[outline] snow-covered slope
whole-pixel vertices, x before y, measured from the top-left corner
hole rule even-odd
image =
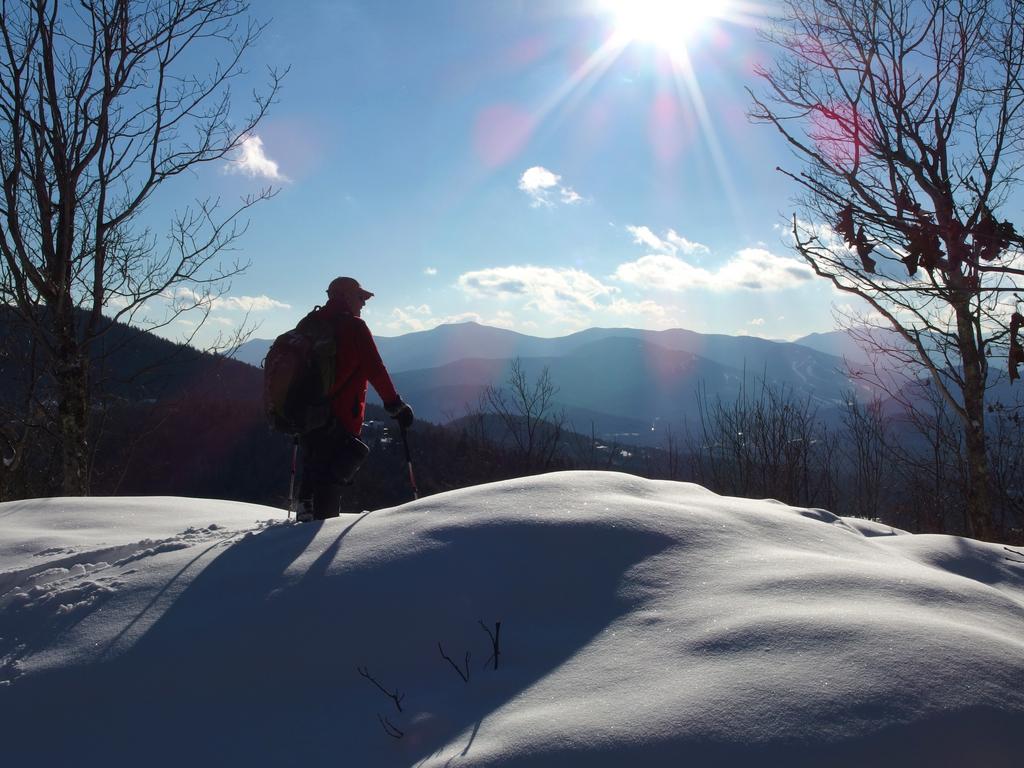
[[[188,499],[41,500],[0,505],[0,718],[4,765],[696,766],[713,765],[1019,765],[1024,712],[1024,561],[1002,547],[946,536],[914,536],[874,524],[769,502],[720,497],[698,486],[606,473],[556,473],[447,493],[391,509],[315,524],[284,524],[279,509]],[[493,669],[491,633],[500,620],[499,665]]]

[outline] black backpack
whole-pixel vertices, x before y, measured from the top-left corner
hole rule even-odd
[[[332,323],[321,317],[318,307],[299,322],[295,328],[277,337],[271,346],[263,362],[264,376],[264,406],[267,419],[272,429],[292,435],[304,434],[327,424],[331,417],[330,395],[335,381],[336,351],[335,330]]]

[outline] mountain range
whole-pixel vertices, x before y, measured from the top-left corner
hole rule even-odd
[[[661,443],[664,430],[699,420],[698,390],[711,401],[733,402],[745,390],[753,398],[762,381],[801,400],[809,397],[826,421],[838,417],[838,409],[854,389],[868,396],[863,384],[850,378],[842,354],[849,341],[841,335],[819,334],[808,338],[808,343],[771,341],[754,337],[703,334],[681,329],[653,331],[624,328],[592,328],[558,338],[541,338],[467,321],[394,337],[376,337],[377,345],[399,391],[423,419],[444,423],[475,409],[486,386],[503,386],[516,359],[530,382],[535,382],[546,368],[557,391],[555,399],[577,431],[620,437],[624,442]],[[272,341],[257,339],[246,343],[236,352],[236,359],[258,366]]]

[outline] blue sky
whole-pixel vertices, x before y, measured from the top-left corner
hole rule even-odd
[[[796,164],[773,128],[748,123],[746,86],[757,87],[752,69],[769,55],[735,2],[707,0],[699,5],[723,14],[658,42],[627,28],[628,13],[616,13],[613,0],[507,0],[329,0],[294,2],[255,0],[252,13],[270,24],[250,59],[250,69],[291,66],[278,102],[235,164],[204,173],[197,184],[228,199],[271,182],[280,193],[254,210],[238,254],[252,263],[211,317],[210,332],[236,324],[248,305],[264,339],[286,330],[323,297],[326,285],[336,275],[351,274],[376,294],[363,313],[373,332],[389,336],[466,318],[541,336],[560,335],[589,326],[680,327],[706,332],[786,338],[833,329],[832,304],[843,301],[785,246],[782,227],[790,214],[794,189],[774,167]]]

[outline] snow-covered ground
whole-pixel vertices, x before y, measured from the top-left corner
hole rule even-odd
[[[0,752],[4,766],[120,765],[569,766],[847,765],[1020,766],[1024,750],[1024,559],[1000,546],[945,536],[905,534],[881,525],[776,503],[721,497],[697,486],[608,473],[570,472],[505,482],[443,494],[394,508],[315,524],[285,524],[281,511],[252,505],[180,498],[41,500],[0,504]],[[501,621],[495,670],[490,636]]]

